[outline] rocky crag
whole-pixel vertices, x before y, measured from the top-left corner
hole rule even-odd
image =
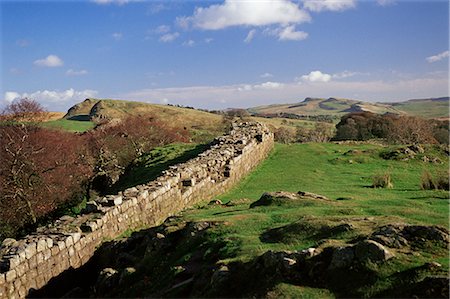
[[[72,268],[78,268],[86,263],[93,255],[97,247],[105,240],[117,237],[127,230],[157,225],[172,215],[203,200],[208,200],[228,190],[267,156],[273,146],[273,135],[266,126],[258,123],[248,123],[235,124],[229,135],[216,138],[209,149],[190,161],[172,167],[154,181],[128,189],[116,195],[104,197],[88,203],[83,213],[75,218],[67,216],[62,217],[46,227],[39,228],[36,232],[20,240],[6,239],[0,248],[0,298],[23,298],[46,285],[51,279]]]

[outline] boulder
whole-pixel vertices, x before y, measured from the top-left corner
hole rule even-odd
[[[346,246],[342,247],[337,247],[333,252],[332,258],[329,267],[329,269],[345,268],[350,266],[353,262],[355,258],[355,254],[353,246]]]
[[[355,245],[355,256],[359,261],[364,262],[370,261],[374,263],[380,263],[384,262],[395,256],[391,252],[378,242],[371,240],[365,240],[360,242]]]
[[[97,294],[104,294],[108,292],[111,288],[115,287],[118,282],[119,277],[118,272],[117,270],[110,268],[104,268],[100,273],[95,284],[95,290]]]
[[[305,197],[315,199],[329,200],[328,198],[322,195],[317,194],[304,191],[298,191],[297,194],[303,197]]]
[[[260,199],[250,205],[250,209],[258,206],[262,206],[279,205],[283,203],[291,201],[298,200],[299,196],[295,193],[286,192],[282,191],[277,191],[279,192],[265,192],[260,198]]]

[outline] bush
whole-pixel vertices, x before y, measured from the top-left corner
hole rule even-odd
[[[293,128],[281,127],[277,128],[279,129],[275,129],[274,133],[274,137],[275,141],[282,143],[290,143],[295,142],[296,138],[295,137],[296,133]]]
[[[393,185],[390,172],[385,172],[383,173],[374,175],[372,178],[372,188],[386,188],[390,189],[393,188]]]
[[[422,190],[449,190],[449,172],[444,172],[438,173],[434,178],[433,176],[428,170],[424,170],[421,176],[420,186]]]

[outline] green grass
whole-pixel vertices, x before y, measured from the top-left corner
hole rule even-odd
[[[201,239],[188,239],[171,245],[175,247],[168,251],[174,260],[151,256],[145,260],[142,276],[156,276],[152,282],[162,287],[170,287],[176,274],[161,269],[190,265],[201,254],[203,264],[212,263],[209,267],[220,264],[227,264],[231,268],[236,265],[250,265],[261,255],[267,251],[300,250],[325,244],[340,245],[370,234],[377,226],[395,223],[422,224],[435,224],[448,227],[449,197],[448,192],[435,190],[427,191],[420,189],[420,177],[424,169],[434,172],[447,170],[448,160],[437,148],[428,148],[426,154],[437,156],[445,163],[441,164],[423,163],[420,158],[407,161],[385,160],[380,157],[380,153],[389,149],[374,145],[310,144],[277,144],[268,158],[233,190],[219,197],[226,205],[208,205],[202,204],[187,210],[166,223],[166,238],[176,238],[186,234],[176,234],[179,225],[188,222],[210,221],[216,223]],[[376,281],[369,284],[359,284],[354,291],[355,296],[374,296],[378,294],[387,294],[400,285],[405,288],[404,279],[413,284],[427,275],[446,275],[449,264],[447,248],[431,245],[416,252],[395,251],[395,258],[381,265],[372,265],[377,273]],[[233,287],[259,297],[258,288],[269,286],[266,298],[333,298],[340,293],[306,284],[302,286],[302,281],[286,282],[254,281],[250,272],[242,272],[244,282]],[[295,200],[275,205],[250,208],[250,204],[258,199],[264,191],[301,191],[312,192],[327,196],[330,200]],[[157,149],[141,161],[141,175],[155,166],[165,168],[168,161],[172,161],[195,149],[195,145],[173,145]],[[371,188],[373,174],[390,171],[394,185],[392,189]],[[442,264],[442,269],[435,272],[420,269],[427,262],[436,261]],[[338,232],[332,228],[345,223],[352,224],[353,230]],[[145,287],[135,286],[147,295]],[[421,275],[414,277],[408,274],[416,272]],[[248,288],[247,282],[255,284]],[[175,231],[172,237],[168,231]],[[211,258],[212,253],[218,260]]]
[[[131,165],[121,177],[117,183],[107,192],[110,194],[114,194],[118,192],[137,185],[146,183],[155,179],[160,176],[162,171],[167,169],[171,166],[179,163],[183,163],[195,157],[202,152],[206,150],[209,146],[208,144],[182,143],[176,143],[161,147],[158,147],[138,158],[136,162]]]
[[[410,101],[402,103],[397,104],[395,107],[400,110],[412,115],[429,118],[445,117],[449,117],[449,101],[441,101],[423,100],[421,101]]]
[[[358,145],[312,144],[277,144],[269,157],[254,171],[235,188],[228,193],[218,197],[224,202],[232,202],[242,198],[237,205],[229,208],[211,207],[190,210],[183,216],[196,221],[205,220],[229,222],[229,234],[243,240],[240,259],[246,259],[270,249],[302,249],[311,245],[315,240],[301,240],[296,244],[268,244],[260,241],[259,237],[265,230],[289,224],[303,217],[315,217],[327,220],[366,217],[374,217],[376,223],[402,222],[413,224],[434,224],[448,227],[448,191],[420,190],[420,179],[423,169],[430,169],[431,171],[446,170],[448,163],[436,165],[415,160],[406,162],[380,159],[379,153],[382,148],[374,145]],[[321,194],[333,200],[332,202],[316,202],[249,209],[249,204],[256,200],[266,191],[282,191],[296,192],[300,190]],[[387,170],[391,172],[394,187],[391,189],[371,188],[373,175]],[[351,155],[343,155],[352,148],[366,153]],[[347,198],[350,200],[335,200],[339,198]]]
[[[65,130],[71,132],[84,132],[89,130],[95,127],[95,123],[90,121],[80,121],[74,120],[60,119],[58,120],[50,121],[41,123],[41,126],[48,128],[58,129]]]

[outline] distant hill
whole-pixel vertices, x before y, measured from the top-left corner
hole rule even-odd
[[[254,107],[247,110],[251,113],[261,115],[270,115],[301,116],[313,117],[328,116],[335,119],[347,113],[365,111],[381,114],[387,113],[402,114],[408,114],[432,118],[439,118],[448,117],[449,101],[448,97],[433,99],[419,99],[396,103],[372,103],[348,99],[332,98],[325,99],[323,98],[307,98],[299,103],[283,104],[275,104],[271,105]]]
[[[402,102],[392,103],[388,103],[397,109],[402,111],[408,114],[420,116],[428,118],[449,118],[449,109],[450,97],[439,97],[441,98],[418,99],[414,99]]]
[[[222,120],[221,116],[203,111],[166,105],[152,104],[140,102],[118,100],[102,99],[93,99],[91,98],[84,101],[71,107],[63,118],[73,120],[88,120],[109,119],[107,120],[120,119],[128,115],[153,114],[162,119],[170,121],[170,123],[184,126],[190,128],[199,128],[206,129],[210,128],[216,130],[218,125]]]

